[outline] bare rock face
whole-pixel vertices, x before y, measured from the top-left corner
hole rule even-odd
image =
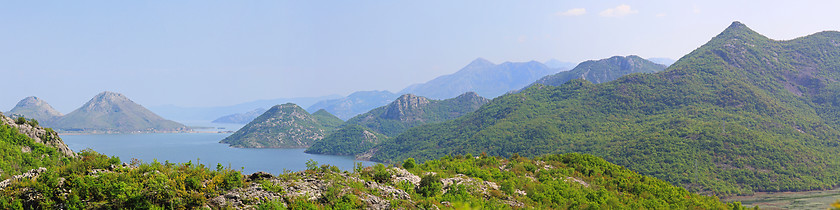
[[[23,134],[34,140],[35,142],[44,144],[56,148],[60,152],[65,155],[69,157],[76,157],[77,155],[64,143],[56,132],[51,130],[48,130],[42,127],[36,125],[34,126],[27,123],[18,124],[12,119],[1,114],[0,115],[0,120],[4,125],[8,125],[14,128],[17,128],[19,133]]]
[[[428,99],[424,97],[420,97],[412,94],[405,94],[387,106],[385,112],[381,117],[385,119],[390,119],[404,121],[412,121],[421,120],[422,113],[416,113],[424,106],[430,103]]]

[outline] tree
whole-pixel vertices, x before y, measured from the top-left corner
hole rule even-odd
[[[416,163],[414,159],[412,158],[408,158],[404,161],[403,166],[403,168],[406,169],[411,169],[415,167],[416,165]]]

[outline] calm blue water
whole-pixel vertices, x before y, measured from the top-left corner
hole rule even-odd
[[[190,161],[196,163],[200,158],[200,163],[214,169],[218,162],[226,167],[230,165],[233,169],[240,170],[244,166],[244,172],[248,174],[259,171],[268,172],[274,174],[279,174],[285,169],[300,171],[305,169],[305,163],[310,159],[314,160],[321,164],[328,164],[338,166],[343,170],[352,171],[354,162],[361,162],[367,166],[374,163],[367,161],[354,161],[353,157],[347,156],[317,155],[303,153],[304,149],[256,149],[232,148],[225,144],[217,143],[222,139],[231,134],[228,133],[163,133],[159,134],[110,134],[88,135],[62,135],[61,137],[68,146],[74,151],[78,151],[89,148],[106,155],[119,157],[122,162],[129,163],[133,157],[146,162],[150,162],[154,159],[163,162],[167,160],[172,163],[178,163]]]

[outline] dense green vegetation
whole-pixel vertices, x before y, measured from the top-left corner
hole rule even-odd
[[[312,115],[324,128],[327,132],[330,132],[339,128],[344,122],[344,121],[334,115],[330,114],[330,113],[323,109],[320,109],[312,114]]]
[[[31,179],[22,179],[3,189],[0,201],[0,208],[9,209],[52,209],[56,208],[79,209],[139,209],[160,208],[173,209],[198,208],[206,203],[208,197],[216,196],[225,191],[240,187],[245,183],[240,172],[220,167],[213,171],[200,164],[185,163],[177,164],[153,162],[144,163],[134,160],[129,167],[116,166],[120,163],[119,158],[102,155],[90,150],[80,152],[80,158],[66,159],[61,162],[40,164],[41,167],[47,167],[46,171]],[[32,198],[33,193],[39,195]]]
[[[306,149],[305,153],[320,154],[345,155],[354,155],[362,153],[372,148],[387,138],[386,136],[369,130],[369,129],[357,124],[351,124],[345,126],[338,130],[329,134],[323,139],[315,143],[310,147]]]
[[[536,81],[534,84],[541,84],[555,86],[561,85],[573,79],[583,79],[597,84],[615,80],[625,75],[636,73],[654,73],[664,70],[666,66],[654,63],[650,61],[634,55],[624,57],[620,56],[615,56],[607,59],[584,61],[571,70],[562,72],[544,77]]]
[[[221,143],[226,143],[234,147],[261,148],[298,148],[311,146],[316,140],[320,140],[325,135],[335,129],[336,124],[340,123],[340,119],[336,118],[328,113],[322,112],[317,115],[310,114],[302,108],[292,103],[286,103],[288,104],[276,105],[231,135],[222,140]],[[320,120],[324,121],[323,125]]]
[[[63,155],[54,148],[36,142],[30,138],[18,132],[16,128],[4,124],[0,126],[0,179],[6,179],[13,175],[17,175],[30,170],[35,169],[43,165],[54,165],[68,160]],[[31,121],[23,120],[23,124]],[[18,123],[22,118],[18,118]]]
[[[663,72],[652,74],[632,74],[612,82],[597,84],[582,80],[573,80],[559,87],[536,85],[519,93],[502,96],[474,112],[456,120],[413,128],[385,142],[374,156],[373,160],[394,162],[411,157],[421,161],[432,160],[450,154],[477,153],[485,152],[490,155],[507,156],[516,153],[531,157],[547,154],[576,152],[592,154],[645,175],[653,176],[698,192],[722,195],[747,194],[757,191],[788,191],[832,188],[840,185],[840,141],[840,124],[840,62],[840,32],[824,32],[788,41],[773,41],[736,22],[708,43],[682,58]]]

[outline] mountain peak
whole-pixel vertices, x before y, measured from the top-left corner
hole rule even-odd
[[[98,94],[94,97],[94,100],[101,101],[110,101],[114,102],[127,101],[131,101],[127,97],[120,93],[113,92],[107,91],[105,91]]]
[[[741,22],[735,21],[733,23],[711,41],[709,42],[714,42],[714,40],[718,40],[726,42],[734,39],[755,41],[768,40],[770,39],[754,31]]]
[[[30,96],[25,98],[18,102],[14,108],[6,114],[13,115],[22,115],[27,118],[35,119],[41,121],[45,121],[55,117],[58,117],[62,115],[61,113],[57,111],[52,107],[45,101],[35,96]]]
[[[495,65],[495,64],[483,58],[479,57],[474,60],[469,64],[465,67],[484,67],[491,66]]]
[[[105,91],[96,95],[81,107],[55,121],[54,127],[63,130],[74,131],[121,132],[137,132],[182,131],[188,129],[184,125],[173,121],[167,120],[150,111],[141,105],[134,102],[127,97],[119,93]]]

